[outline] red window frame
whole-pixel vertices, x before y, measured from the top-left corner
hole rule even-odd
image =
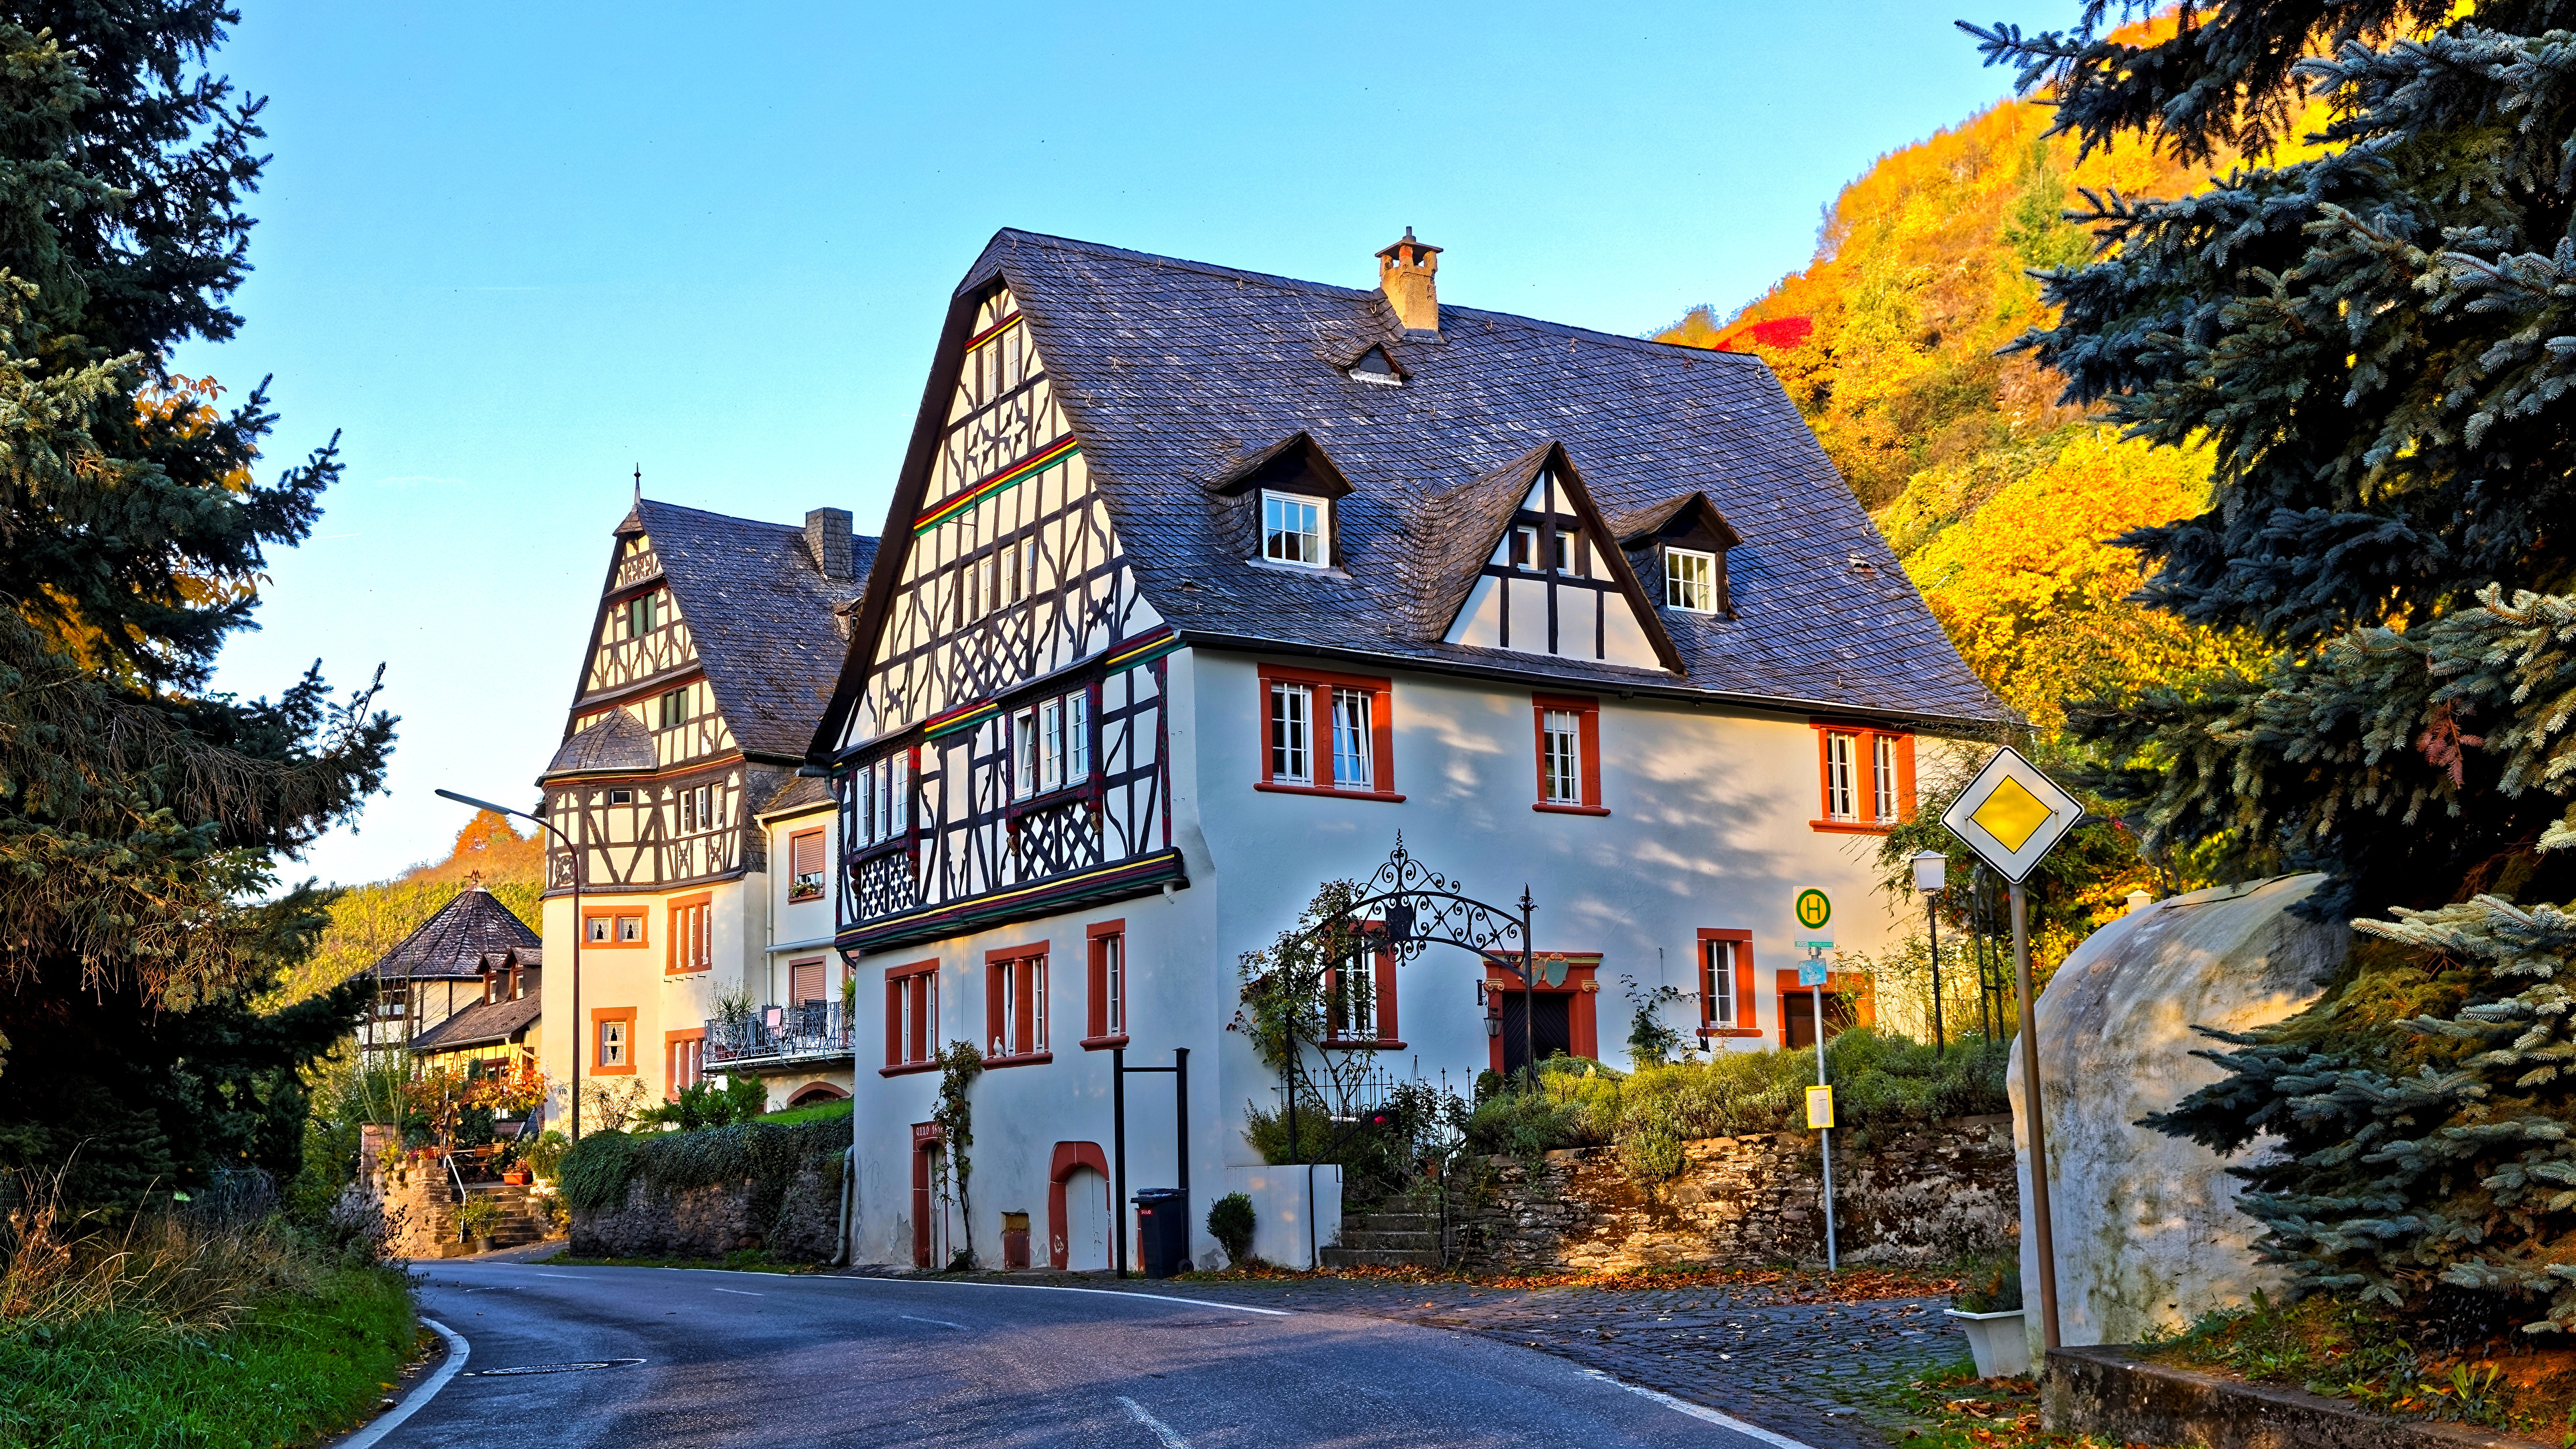
[[[1913,820],[1916,810],[1915,738],[1911,733],[1843,720],[1810,719],[1815,736],[1819,776],[1818,810],[1810,828],[1820,833],[1887,834],[1896,826]],[[1830,737],[1847,735],[1854,739],[1854,820],[1832,818]],[[1875,778],[1876,740],[1894,740],[1897,816],[1890,818],[1877,816]]]
[[[1568,996],[1569,1054],[1599,1060],[1598,971],[1604,958],[1599,952],[1539,951],[1539,959],[1564,957],[1568,970],[1566,982],[1560,987],[1537,986],[1534,994]],[[1498,966],[1490,966],[1483,985],[1488,1004],[1496,995],[1517,995],[1525,989],[1520,979]],[[1500,1032],[1489,1039],[1489,1067],[1499,1075],[1504,1069],[1505,1047]],[[1489,1004],[1488,1009],[1500,1015],[1500,1004]]]
[[[665,1031],[664,1036],[665,1091],[667,1099],[675,1099],[683,1089],[704,1082],[704,1027],[679,1031]]]
[[[648,949],[650,944],[649,908],[642,906],[612,906],[584,909],[584,938],[581,944],[587,950],[622,949]],[[631,941],[621,940],[617,922],[622,919],[635,919],[638,923],[638,939]],[[597,940],[588,939],[589,921],[605,920],[609,922],[606,938]]]
[[[1254,713],[1259,777],[1253,787],[1259,791],[1402,803],[1405,797],[1394,789],[1391,679],[1342,675],[1284,666],[1258,665],[1257,707]],[[1371,694],[1371,735],[1373,788],[1362,790],[1341,787],[1333,782],[1330,695],[1334,689],[1360,690]],[[1321,710],[1310,705],[1308,746],[1313,762],[1309,783],[1279,781],[1273,777],[1271,700],[1273,684],[1302,684],[1321,696]]]
[[[1697,969],[1702,975],[1700,983],[1700,1025],[1697,1034],[1702,1038],[1759,1037],[1756,975],[1751,931],[1702,928],[1696,932]],[[1713,1002],[1706,988],[1705,974],[1710,968],[1710,954],[1713,943],[1733,943],[1735,947],[1732,977],[1735,1011],[1732,1025],[1719,1025],[1713,1018]]]
[[[666,949],[666,975],[694,974],[712,969],[711,891],[688,896],[675,898],[668,903],[668,935]]]
[[[635,1030],[636,1007],[591,1008],[588,1051],[592,1059],[588,1069],[592,1076],[630,1076],[634,1074],[636,1049]],[[620,1023],[625,1027],[622,1036],[625,1061],[621,1064],[609,1064],[603,1061],[606,1036],[605,1027],[611,1023]]]
[[[1122,1047],[1128,1043],[1125,990],[1131,964],[1126,954],[1124,919],[1092,923],[1086,927],[1087,967],[1087,1032],[1080,1045],[1088,1051]],[[1114,951],[1119,967],[1115,983],[1109,979],[1109,959]],[[1110,1020],[1113,993],[1118,1011],[1115,1031]]]
[[[1598,699],[1593,697],[1533,695],[1534,789],[1537,797],[1532,808],[1537,812],[1607,817],[1611,812],[1601,806]],[[1551,710],[1577,713],[1581,803],[1550,803],[1546,797],[1546,716]]]
[[[1327,1049],[1339,1047],[1400,1050],[1406,1046],[1400,1035],[1398,1016],[1397,955],[1390,948],[1374,952],[1372,976],[1372,1012],[1376,1034],[1372,1036],[1344,1035],[1335,1021],[1330,999],[1338,985],[1339,968],[1327,968],[1323,987],[1327,993],[1326,1038],[1319,1045]]]
[[[885,969],[885,1063],[879,1071],[886,1076],[937,1069],[938,1033],[938,984],[940,963],[936,958]],[[904,1034],[906,1000],[912,1005],[910,1039]]]
[[[789,837],[789,877],[787,899],[790,904],[822,899],[825,894],[823,879],[827,873],[824,832],[820,827],[791,833]],[[817,877],[810,889],[800,886],[799,881],[808,873]],[[804,867],[810,852],[812,868],[809,872]]]
[[[1049,945],[1045,941],[1013,947],[999,948],[987,952],[985,1030],[981,1045],[988,1068],[1051,1062],[1051,1039],[1047,1030],[1052,992],[1045,989]],[[1006,1028],[1004,1007],[1006,987],[1021,1007]]]

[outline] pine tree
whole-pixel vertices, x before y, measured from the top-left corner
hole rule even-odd
[[[309,843],[380,785],[393,731],[366,691],[339,703],[316,671],[270,699],[246,701],[205,691],[216,650],[252,611],[266,549],[303,539],[338,468],[332,446],[262,484],[253,473],[273,420],[261,391],[222,411],[211,384],[170,373],[172,349],[189,336],[221,340],[239,323],[225,303],[244,275],[259,107],[203,67],[233,16],[201,0],[108,0],[16,6],[0,28],[0,773],[0,1166],[71,1164],[75,1197],[128,1202],[150,1187],[184,1188],[219,1166],[249,1163],[292,1174],[304,1109],[297,1069],[344,1035],[357,999],[342,990],[266,1015],[254,1003],[280,969],[311,947],[326,896],[309,885],[277,893],[274,860]]]
[[[2093,36],[2103,3],[2073,36],[1982,32],[1988,53],[2055,89],[2062,129],[2090,144],[2143,133],[2187,157],[2306,141],[2311,158],[2233,172],[2212,190],[2173,202],[2091,197],[2097,260],[2047,277],[2060,320],[2025,341],[2080,400],[2157,445],[2213,449],[2212,506],[2199,516],[2127,536],[2152,567],[2145,599],[2189,621],[2244,631],[2276,653],[2267,670],[2189,695],[2170,690],[2070,710],[2072,727],[2125,767],[2113,775],[2155,847],[2227,844],[2241,869],[2324,868],[2323,909],[2378,909],[2338,986],[2306,1013],[2212,1053],[2228,1074],[2152,1124],[2230,1152],[2272,1133],[2284,1150],[2239,1167],[2263,1246],[2303,1286],[2418,1307],[2438,1291],[2469,1295],[2534,1332],[2576,1326],[2576,1282],[2550,1262],[2576,1218],[2566,986],[2576,915],[2512,900],[2576,894],[2576,744],[2576,595],[2566,520],[2576,502],[2576,449],[2564,396],[2576,361],[2575,94],[2563,85],[2571,4],[2507,0],[2460,14],[2438,0],[2292,1],[2185,11],[2171,39],[2128,46]],[[2320,101],[2329,119],[2314,137],[2291,136],[2292,117]]]

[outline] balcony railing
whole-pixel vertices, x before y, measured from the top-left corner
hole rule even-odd
[[[814,1001],[790,1005],[767,1004],[753,1010],[747,1018],[710,1020],[705,1041],[705,1064],[711,1068],[723,1063],[742,1064],[767,1061],[784,1062],[848,1057],[852,1052],[851,1025],[839,1001]]]

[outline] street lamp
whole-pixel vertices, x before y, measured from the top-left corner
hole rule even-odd
[[[1927,848],[1913,856],[1911,862],[1915,887],[1925,897],[1931,961],[1932,1010],[1937,1056],[1945,1052],[1944,1026],[1942,1017],[1941,984],[1937,937],[1937,898],[1946,886],[1946,855]]]
[[[587,928],[581,911],[582,855],[552,822],[532,813],[439,788],[432,792],[439,797],[502,815],[528,820],[562,844],[571,860],[571,903],[573,918],[573,952],[571,962],[571,1055],[569,1140],[577,1144],[579,1136],[580,1057],[588,1047],[581,1030],[581,951]]]

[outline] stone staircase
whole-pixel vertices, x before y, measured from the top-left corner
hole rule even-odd
[[[1369,1266],[1438,1268],[1442,1266],[1440,1217],[1434,1204],[1397,1198],[1365,1212],[1345,1212],[1338,1240],[1320,1251],[1323,1267],[1334,1268]]]
[[[528,1186],[507,1184],[473,1184],[466,1189],[472,1197],[494,1200],[501,1206],[503,1215],[492,1231],[491,1238],[495,1249],[520,1246],[545,1240],[550,1235],[547,1215],[539,1204],[533,1201]],[[460,1246],[459,1251],[472,1252],[474,1247],[469,1243]]]

